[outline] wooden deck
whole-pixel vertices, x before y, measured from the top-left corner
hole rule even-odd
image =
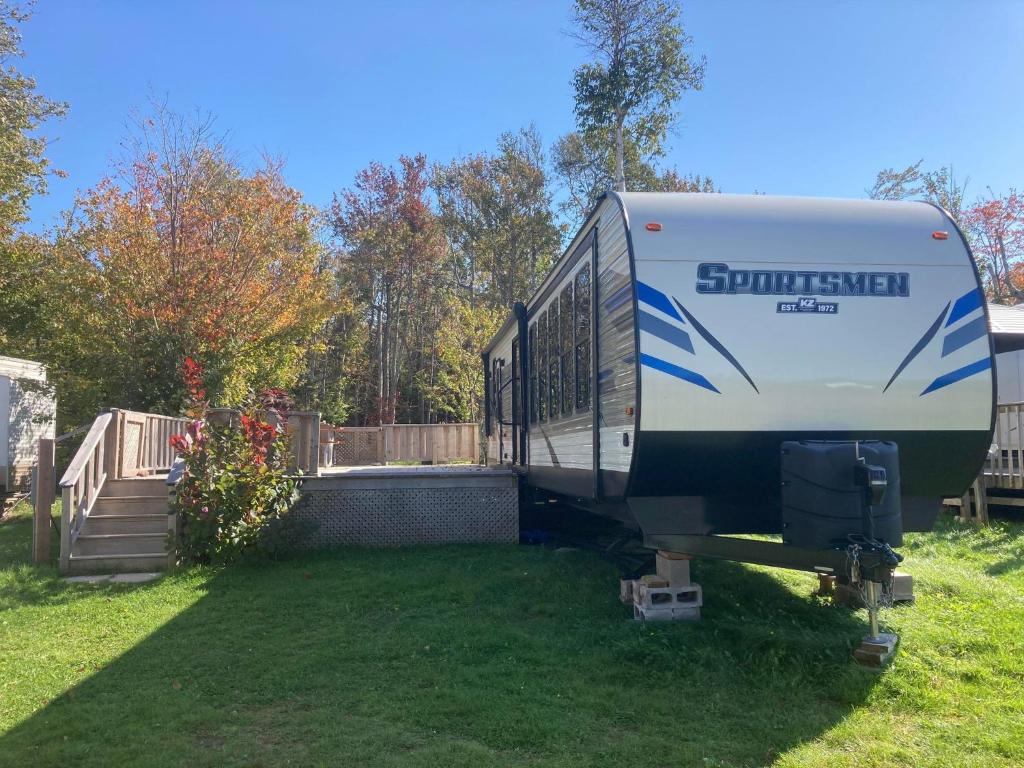
[[[480,450],[477,424],[393,425],[369,428],[348,428],[322,424],[320,412],[292,411],[286,419],[291,441],[290,471],[301,480],[302,499],[292,514],[307,524],[306,547],[338,544],[391,545],[473,541],[516,541],[518,536],[518,479],[510,473],[470,464],[448,464],[458,460],[477,460]],[[186,431],[188,419],[113,409],[97,416],[60,483],[62,507],[60,571],[80,572],[95,568],[125,571],[138,564],[148,570],[168,563],[167,532],[175,528],[173,516],[168,516],[168,489],[164,479],[177,458],[168,438]],[[49,520],[55,482],[55,439],[40,440],[33,553],[38,563],[49,558]],[[232,409],[209,409],[207,420],[230,424],[241,417]],[[387,461],[431,462],[431,465],[386,465]]]
[[[344,545],[375,546],[404,546],[453,543],[516,543],[519,531],[518,477],[509,469],[466,464],[425,466],[376,466],[334,467],[323,470],[319,476],[303,478],[301,482],[301,498],[290,516],[300,524],[299,545],[310,548]]]

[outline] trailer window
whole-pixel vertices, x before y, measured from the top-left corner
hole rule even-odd
[[[585,409],[590,407],[591,393],[591,283],[590,265],[586,264],[575,276],[575,396],[577,409]]]
[[[529,390],[530,403],[529,410],[530,415],[529,420],[531,424],[536,424],[538,417],[538,396],[537,369],[537,324],[535,321],[529,328],[528,342]]]
[[[538,322],[537,349],[538,401],[538,417],[541,422],[546,421],[547,385],[547,357],[546,352],[548,328],[547,312],[541,314]]]
[[[550,419],[558,418],[561,404],[559,367],[560,353],[559,312],[558,300],[551,302],[548,312],[549,318],[548,334],[549,386],[549,395],[548,406]]]
[[[561,292],[560,301],[560,345],[561,387],[562,393],[561,410],[563,415],[569,415],[573,412],[574,390],[574,367],[572,362],[574,345],[573,284],[571,280]]]

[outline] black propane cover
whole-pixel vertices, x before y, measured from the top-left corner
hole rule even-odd
[[[848,546],[851,536],[860,537],[869,527],[875,539],[896,547],[902,544],[901,498],[898,447],[894,442],[874,441],[786,441],[781,444],[781,494],[784,543],[805,548],[828,549]],[[875,475],[884,470],[885,488],[876,504],[869,507],[870,493],[863,483],[864,471],[855,469],[858,465],[870,467]],[[865,524],[866,508],[870,510],[870,525]]]

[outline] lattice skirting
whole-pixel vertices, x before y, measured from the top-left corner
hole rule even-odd
[[[367,488],[336,487],[304,488],[301,499],[290,514],[299,525],[301,546],[313,548],[341,545],[384,546],[482,542],[491,543],[516,543],[519,535],[518,494],[515,482],[502,477],[503,482],[490,488],[475,484],[470,486]]]

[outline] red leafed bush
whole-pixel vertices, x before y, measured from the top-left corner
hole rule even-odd
[[[286,419],[291,400],[281,390],[268,390],[248,400],[239,419],[211,420],[203,386],[201,365],[187,357],[181,370],[191,397],[189,412],[192,419],[185,434],[172,436],[169,441],[184,461],[184,470],[177,488],[173,506],[181,521],[177,545],[180,558],[186,562],[209,563],[228,562],[249,551],[274,552],[287,537],[281,535],[286,527],[285,516],[298,497],[297,482],[286,473],[290,453]]]

